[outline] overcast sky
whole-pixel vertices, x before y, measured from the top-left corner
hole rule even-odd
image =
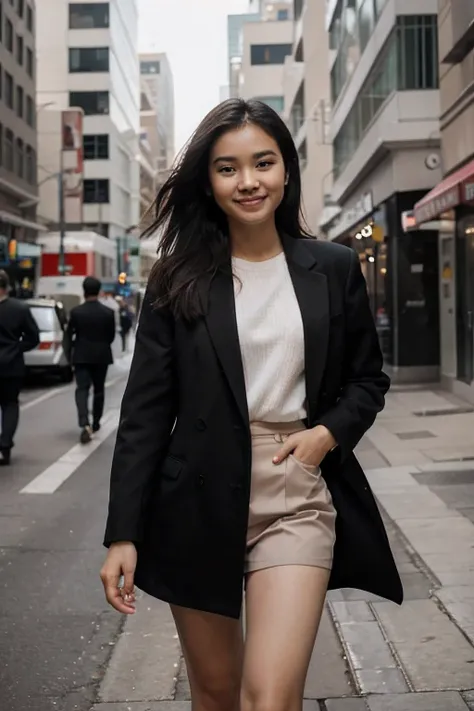
[[[227,14],[246,12],[249,0],[140,0],[140,51],[163,51],[168,54],[174,77],[175,90],[176,132],[176,150],[180,149],[207,111],[219,102],[219,87],[228,83],[227,70]]]

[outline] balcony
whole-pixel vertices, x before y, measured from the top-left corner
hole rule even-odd
[[[439,91],[420,90],[422,91],[410,91],[394,92],[387,101],[357,145],[348,147],[349,159],[333,183],[332,198],[335,203],[342,203],[358,183],[371,172],[384,154],[401,148],[433,145],[439,138]]]

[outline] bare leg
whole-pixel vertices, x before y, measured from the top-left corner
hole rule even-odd
[[[176,606],[171,606],[186,663],[191,690],[192,702],[192,711],[239,711],[239,701],[243,651],[242,627],[240,622],[227,617]]]
[[[247,621],[241,697],[241,711],[301,711],[306,677],[323,609],[330,571],[316,567],[292,565],[269,568],[251,573],[247,582],[246,611]]]

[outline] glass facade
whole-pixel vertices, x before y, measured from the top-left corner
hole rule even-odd
[[[436,15],[398,16],[396,26],[391,34],[372,69],[347,118],[334,141],[333,148],[334,170],[336,178],[341,173],[357,149],[364,135],[389,96],[395,91],[418,90],[432,90],[438,88],[438,62],[437,19]]]
[[[251,65],[284,64],[286,56],[291,55],[292,51],[292,44],[261,44],[257,45],[251,45],[250,49],[251,53]]]
[[[284,96],[258,96],[254,99],[261,101],[271,107],[275,111],[282,114],[284,107]]]
[[[331,82],[332,102],[336,102],[347,82],[353,73],[366,46],[374,30],[378,20],[388,0],[339,0],[333,18],[330,28],[330,48],[338,53],[331,72]]]

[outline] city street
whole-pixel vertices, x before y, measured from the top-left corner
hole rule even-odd
[[[166,605],[140,595],[137,615],[125,621],[105,604],[98,574],[104,554],[101,544],[106,507],[110,459],[129,357],[123,358],[109,372],[104,426],[89,447],[78,446],[72,386],[36,382],[23,393],[21,426],[13,465],[0,473],[0,577],[2,597],[0,612],[0,681],[1,711],[190,711],[189,690],[173,623]],[[386,522],[405,586],[406,602],[400,607],[356,591],[331,592],[310,669],[306,687],[306,711],[466,711],[474,708],[474,477],[472,436],[474,415],[466,405],[438,392],[392,391],[385,411],[359,447],[359,455],[386,514]]]

